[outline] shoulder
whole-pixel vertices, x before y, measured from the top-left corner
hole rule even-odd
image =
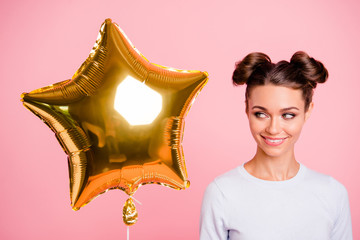
[[[316,187],[320,187],[329,189],[329,191],[342,192],[342,193],[347,191],[344,185],[333,177],[329,175],[324,174],[314,170],[307,168],[307,174],[305,180],[306,182],[311,184],[315,186]]]
[[[313,170],[309,170],[307,176],[308,181],[313,184],[312,193],[314,195],[324,204],[324,206],[328,211],[333,220],[332,235],[331,239],[352,239],[352,228],[350,208],[348,193],[346,187],[340,182],[331,176],[320,173]]]
[[[222,216],[226,215],[225,210],[227,205],[229,207],[228,201],[229,203],[229,198],[234,198],[234,193],[232,190],[236,187],[238,187],[238,183],[241,178],[241,175],[239,171],[239,166],[215,178],[207,187],[204,193],[202,203],[202,214],[206,215],[205,214],[210,211]]]
[[[242,179],[242,175],[240,173],[240,166],[237,167],[226,172],[216,177],[213,182],[220,186],[227,185],[230,183],[233,183],[241,180]]]
[[[208,197],[224,198],[230,194],[233,190],[234,187],[238,188],[241,187],[241,182],[243,182],[243,178],[241,174],[239,168],[241,167],[237,167],[216,177],[207,187],[205,191],[205,195],[210,196]]]
[[[348,193],[346,187],[340,182],[333,177],[329,175],[324,174],[311,169],[307,168],[307,172],[304,181],[305,186],[309,188],[309,190],[310,190],[318,195],[320,195],[325,198],[330,199],[338,203],[348,198]]]

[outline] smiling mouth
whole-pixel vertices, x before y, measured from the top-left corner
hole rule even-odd
[[[283,138],[271,138],[265,137],[261,135],[261,136],[267,144],[273,146],[277,146],[283,143],[287,137]]]

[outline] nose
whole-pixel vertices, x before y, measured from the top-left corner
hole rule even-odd
[[[276,135],[278,134],[282,131],[281,127],[280,120],[276,118],[271,118],[266,129],[267,132],[272,135]]]

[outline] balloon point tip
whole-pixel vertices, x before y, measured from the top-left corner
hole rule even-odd
[[[24,102],[24,98],[26,95],[26,93],[22,93],[20,97],[21,98],[20,101],[23,102]]]

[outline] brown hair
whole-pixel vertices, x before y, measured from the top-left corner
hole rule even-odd
[[[285,61],[281,61],[275,64],[271,62],[271,60],[266,54],[259,52],[254,52],[249,54],[242,60],[236,63],[236,67],[233,73],[232,79],[235,86],[240,85],[247,84],[245,96],[246,100],[246,112],[248,112],[248,99],[250,95],[250,90],[255,86],[270,84],[289,87],[295,89],[301,89],[303,94],[302,95],[305,102],[305,112],[307,111],[312,100],[313,92],[317,85],[317,83],[324,83],[328,77],[328,72],[322,63],[310,57],[305,52],[299,51],[294,54],[289,62]]]

